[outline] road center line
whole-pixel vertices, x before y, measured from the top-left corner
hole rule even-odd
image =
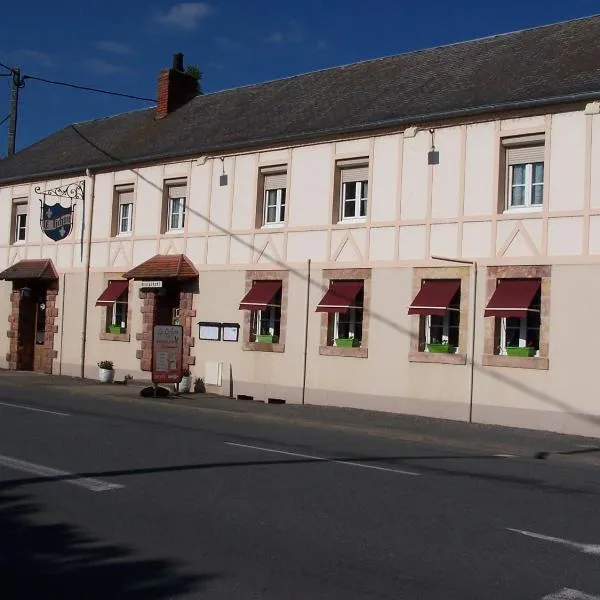
[[[0,455],[0,465],[15,470],[34,474],[50,480],[55,479],[67,483],[81,487],[93,492],[100,492],[113,490],[122,488],[125,486],[96,479],[84,477],[80,477],[73,473],[36,464],[6,456]]]
[[[60,412],[52,411],[41,409],[20,405],[3,402],[0,402],[0,406],[4,406],[14,408],[49,414],[57,416],[68,417],[72,415]]]
[[[413,472],[395,469],[349,461],[332,459],[280,450],[236,443],[232,442],[224,442],[226,445],[284,455],[313,460],[332,463],[347,466],[381,471],[410,476],[420,476],[420,473]]]

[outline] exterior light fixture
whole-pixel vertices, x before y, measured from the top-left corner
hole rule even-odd
[[[428,153],[428,165],[438,165],[440,160],[439,156],[439,152],[436,148],[434,142],[434,129],[430,129],[429,132],[431,136],[431,148]]]
[[[220,176],[219,182],[221,187],[229,185],[228,184],[228,176],[225,171],[224,166],[224,157],[220,157],[220,159],[222,163],[222,173]]]

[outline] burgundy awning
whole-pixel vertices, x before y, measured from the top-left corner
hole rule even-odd
[[[460,288],[460,280],[440,280],[427,280],[423,281],[421,288],[408,310],[408,314],[444,316],[447,312],[450,304],[452,300]]]
[[[505,317],[526,317],[532,301],[534,297],[540,288],[542,282],[538,279],[500,279],[494,292],[485,310],[484,316]]]
[[[347,313],[350,307],[354,306],[356,298],[363,288],[363,281],[333,281],[317,307],[315,312],[338,313]]]
[[[107,287],[99,297],[96,303],[96,306],[112,306],[117,300],[128,288],[129,282],[125,280],[110,281]]]
[[[239,306],[240,310],[250,310],[252,311],[263,310],[272,305],[275,297],[282,288],[282,281],[278,280],[260,280],[254,282],[252,287],[242,300]]]

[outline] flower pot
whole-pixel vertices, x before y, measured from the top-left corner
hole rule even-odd
[[[335,346],[343,348],[360,347],[360,340],[353,338],[337,338],[335,341]]]
[[[99,381],[102,383],[112,383],[114,379],[114,375],[115,375],[114,369],[107,369],[99,368]]]
[[[456,347],[448,344],[434,343],[428,343],[427,348],[428,352],[433,353],[456,353]]]
[[[109,330],[111,334],[121,334],[121,327],[117,325],[111,325],[109,328]]]
[[[191,387],[191,376],[183,376],[181,382],[179,383],[178,390],[181,393],[187,393],[190,391]]]
[[[527,357],[532,357],[536,354],[537,350],[535,347],[507,347],[506,352],[508,356]]]
[[[268,335],[264,334],[266,335],[257,335],[256,338],[256,342],[259,343],[277,343],[279,339],[277,335]]]

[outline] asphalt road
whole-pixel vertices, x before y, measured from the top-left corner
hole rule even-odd
[[[363,433],[256,420],[247,415],[141,402],[128,402],[18,389],[0,384],[0,596],[4,598],[151,599],[174,598],[305,600],[319,599],[588,600],[600,597],[600,473],[591,465],[496,456],[368,435]]]

